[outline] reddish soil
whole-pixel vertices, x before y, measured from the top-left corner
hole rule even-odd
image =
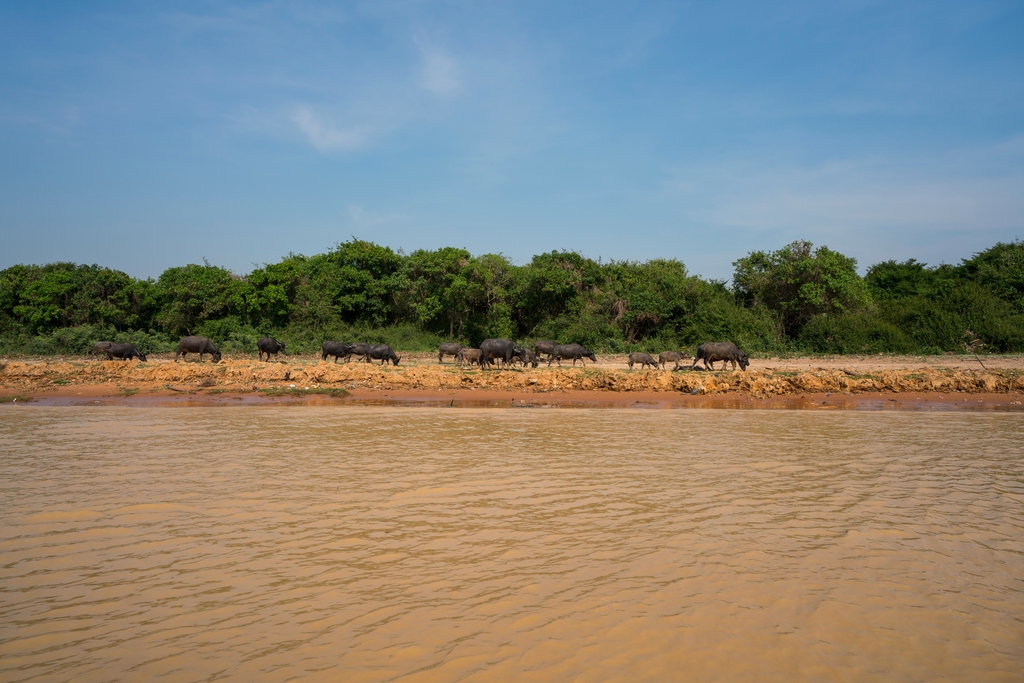
[[[904,410],[1023,410],[1024,374],[1018,357],[948,358],[871,357],[756,359],[747,372],[713,371],[625,370],[612,358],[586,368],[533,368],[483,372],[439,365],[434,358],[407,356],[398,368],[361,363],[329,363],[298,357],[267,363],[244,357],[226,359],[219,364],[150,359],[150,363],[61,359],[0,361],[0,402],[12,406],[24,401],[39,405],[148,405],[152,406],[305,405],[369,405],[545,408],[553,407],[839,409]]]

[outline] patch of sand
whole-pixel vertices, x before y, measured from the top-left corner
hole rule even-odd
[[[407,353],[398,367],[358,362],[338,363],[298,356],[265,363],[246,357],[225,358],[222,362],[177,362],[160,357],[145,363],[73,359],[15,360],[0,362],[0,398],[18,396],[87,401],[101,398],[140,401],[160,399],[175,403],[272,400],[262,392],[294,389],[307,401],[323,403],[338,400],[327,396],[302,396],[301,392],[341,388],[362,400],[383,399],[386,392],[404,392],[439,401],[446,397],[467,401],[478,395],[481,402],[534,402],[544,395],[561,404],[555,396],[578,392],[597,397],[585,400],[627,405],[633,395],[767,399],[774,397],[847,396],[893,394],[925,394],[932,398],[960,394],[1000,396],[1000,402],[1020,406],[1019,394],[1024,393],[1024,374],[1019,357],[988,357],[978,359],[961,357],[868,357],[756,359],[747,371],[685,371],[625,369],[624,358],[608,357],[585,367],[558,366],[483,371],[438,364],[434,355]]]

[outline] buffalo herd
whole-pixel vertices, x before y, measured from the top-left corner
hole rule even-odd
[[[446,356],[454,356],[454,362],[461,367],[476,365],[484,371],[497,363],[501,367],[509,367],[517,363],[535,368],[545,359],[549,368],[554,361],[560,368],[562,360],[572,360],[574,367],[578,361],[585,367],[587,360],[597,362],[593,351],[579,344],[559,344],[552,340],[536,340],[532,351],[508,339],[492,338],[481,341],[480,348],[469,348],[457,343],[440,344],[438,351],[438,362],[443,364]],[[321,358],[325,361],[332,356],[335,362],[342,359],[347,362],[355,355],[366,362],[379,361],[382,366],[389,363],[396,367],[401,359],[389,345],[327,341],[321,345]],[[724,370],[730,362],[733,369],[745,370],[749,365],[749,357],[732,342],[713,342],[699,345],[690,368],[696,370],[698,361],[703,361],[705,370],[714,370],[714,363],[721,361]],[[681,370],[680,361],[690,359],[689,353],[680,351],[664,351],[656,358],[647,353],[633,352],[628,355],[627,362],[630,369],[635,366],[665,369],[668,363],[674,363],[673,370]],[[198,336],[186,336],[180,340],[175,356],[175,362],[179,357],[186,358],[189,353],[198,354],[200,362],[207,353],[214,362],[220,362],[222,354],[209,338]],[[102,341],[95,344],[89,355],[106,355],[107,360],[136,358],[145,362],[147,357],[132,344]],[[285,352],[285,344],[270,337],[262,337],[257,343],[258,354],[261,361]]]
[[[579,344],[559,344],[552,340],[535,340],[533,352],[507,339],[487,339],[482,342],[479,349],[465,347],[457,343],[446,343],[439,346],[438,362],[443,364],[445,356],[453,356],[458,366],[473,365],[486,369],[495,361],[504,366],[519,363],[537,368],[540,360],[546,360],[549,368],[554,361],[560,368],[562,360],[572,360],[575,367],[577,360],[585,367],[587,358],[596,363],[596,356],[591,350]],[[697,361],[704,361],[704,370],[714,370],[714,362],[722,361],[724,369],[728,362],[744,371],[749,365],[749,357],[732,342],[703,343],[698,348],[690,369],[697,369]],[[666,351],[659,354],[657,359],[646,353],[635,352],[628,355],[627,362],[630,369],[636,366],[666,369],[667,363],[674,363],[673,370],[681,370],[680,361],[690,359],[690,355],[682,351]]]

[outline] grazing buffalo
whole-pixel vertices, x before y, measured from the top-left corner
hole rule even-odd
[[[535,368],[539,366],[539,361],[536,355],[528,349],[524,349],[525,353],[525,358],[518,356],[513,356],[511,362],[513,365],[518,362],[525,367],[529,365]]]
[[[464,347],[458,343],[444,343],[439,346],[438,362],[443,364],[443,357],[449,355],[457,358],[459,353]]]
[[[470,365],[474,364],[480,365],[481,353],[480,349],[467,348],[463,347],[460,351],[456,358],[457,363],[461,367],[468,363]]]
[[[115,342],[105,341],[101,341],[95,343],[92,349],[88,354],[90,356],[96,356],[106,354],[108,348]]]
[[[185,358],[188,353],[198,353],[201,362],[203,354],[210,354],[213,362],[215,363],[220,361],[222,356],[220,351],[216,347],[209,338],[198,336],[185,336],[180,341],[175,356],[175,362],[177,362],[179,356]]]
[[[367,355],[371,346],[369,343],[354,343],[352,344],[346,344],[346,352],[345,357],[346,363],[353,355],[365,357],[364,359],[368,360]]]
[[[107,341],[96,343],[88,355],[95,355],[106,354],[106,360],[120,359],[129,360],[132,358],[137,358],[141,361],[146,362],[146,356],[139,351],[132,343],[116,343]]]
[[[136,348],[134,344],[128,343],[112,343],[106,348],[107,360],[119,359],[128,360],[132,358],[137,358],[144,363],[148,359]]]
[[[266,354],[267,362],[272,354],[276,356],[279,353],[285,353],[285,344],[269,337],[263,337],[257,341],[258,352],[258,356],[261,361],[263,354]]]
[[[546,354],[550,360],[556,345],[558,344],[552,340],[537,340],[534,344],[534,351],[538,357],[542,354]]]
[[[638,352],[633,352],[628,355],[628,364],[630,369],[632,369],[634,364],[640,364],[642,369],[648,366],[657,369],[658,363],[653,357],[646,353]]]
[[[525,358],[523,358],[523,362],[524,366],[528,364],[532,366],[533,368],[537,368],[539,364],[539,360],[535,353],[527,349],[525,352]]]
[[[400,358],[395,353],[389,345],[383,344],[370,345],[365,355],[365,359],[368,364],[371,360],[381,360],[381,365],[385,365],[389,360],[394,367],[399,364]]]
[[[343,356],[347,357],[349,354],[349,345],[341,342],[327,341],[321,345],[322,356],[322,360],[327,360],[328,357],[333,356],[335,357],[335,363]]]
[[[573,359],[573,367],[579,359],[585,367],[585,359],[588,358],[596,363],[596,357],[592,351],[576,343],[565,345],[556,345],[553,350],[548,362],[549,368],[552,361],[557,361],[560,368],[560,359]]]
[[[659,363],[663,370],[668,362],[674,362],[675,366],[672,370],[679,370],[680,368],[679,361],[690,358],[689,354],[685,352],[673,351],[666,351],[659,354]]]
[[[501,360],[503,364],[509,364],[515,355],[525,362],[525,358],[526,350],[520,347],[510,340],[506,339],[487,339],[482,342],[480,347],[481,353],[480,365],[482,369],[486,369],[490,364],[492,360]]]
[[[738,362],[740,370],[745,370],[749,364],[748,356],[731,342],[719,342],[715,343],[706,343],[698,346],[691,369],[695,367],[699,360],[703,360],[705,369],[714,370],[714,362],[723,360],[723,370],[727,362],[731,362],[734,371]]]

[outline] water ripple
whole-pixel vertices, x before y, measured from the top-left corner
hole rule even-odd
[[[477,681],[508,680],[653,681],[676,680],[1023,680],[1024,638],[1024,416],[1013,414],[921,414],[718,411],[519,410],[327,408],[170,409],[21,407],[0,410],[0,681],[216,680]]]

